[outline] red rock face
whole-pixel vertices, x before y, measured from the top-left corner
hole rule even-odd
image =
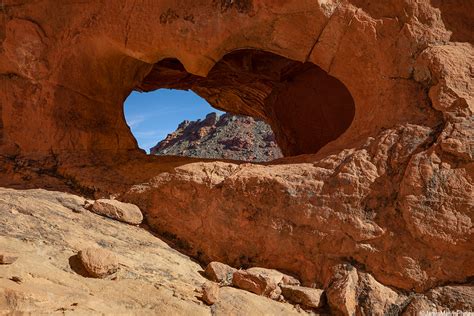
[[[216,112],[207,114],[206,119],[194,121],[184,121],[178,126],[177,130],[170,134],[150,150],[150,154],[155,155],[165,155],[204,158],[237,160],[253,162],[262,162],[274,160],[282,157],[282,153],[275,141],[274,135],[270,127],[264,122],[248,116],[238,116],[227,113],[220,116]]]
[[[474,106],[472,66],[474,62],[471,5],[460,11],[449,1],[295,1],[265,0],[243,1],[165,1],[135,5],[129,1],[71,3],[59,6],[56,1],[31,2],[6,1],[0,16],[0,151],[2,155],[1,185],[66,187],[101,196],[112,195],[141,206],[151,227],[203,261],[217,260],[234,266],[257,265],[293,272],[307,283],[326,284],[333,265],[350,262],[375,277],[377,281],[395,288],[422,292],[444,283],[466,283],[474,273],[473,236],[473,114]],[[267,165],[198,162],[188,159],[147,157],[140,152],[122,116],[123,101],[133,89],[150,90],[162,87],[191,88],[219,109],[266,119],[275,131],[278,142],[286,156],[305,154]]]

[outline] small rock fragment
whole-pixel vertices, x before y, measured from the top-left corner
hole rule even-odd
[[[1,255],[0,253],[0,264],[11,264],[15,262],[18,258],[17,256],[10,254],[6,253],[2,253]]]
[[[114,253],[104,249],[98,248],[88,248],[81,251],[77,254],[87,272],[93,277],[100,278],[104,278],[117,272],[119,268],[119,263],[117,258]]]
[[[202,291],[202,295],[201,299],[206,303],[210,305],[211,305],[217,302],[219,298],[220,290],[219,286],[216,283],[212,282],[205,282],[203,286]]]
[[[234,272],[232,282],[233,285],[237,287],[259,295],[263,295],[276,300],[279,298],[281,293],[280,284],[289,285],[298,285],[301,283],[295,278],[284,274],[276,270],[256,267],[245,270],[241,270]]]
[[[237,271],[236,269],[229,266],[225,264],[218,262],[212,262],[207,265],[207,266],[204,272],[205,276],[212,281],[220,283],[224,285],[230,285],[232,282],[233,273]]]
[[[300,285],[300,281],[293,277],[288,275],[283,274],[282,280],[281,283],[287,285]]]
[[[302,305],[303,306],[311,308],[321,308],[324,304],[323,295],[324,291],[320,289],[311,288],[299,286],[291,285],[281,285],[282,294],[285,298],[287,300],[293,303]]]
[[[260,274],[256,273],[252,273],[248,271],[244,270],[237,270],[233,275],[232,284],[236,287],[254,293],[254,294],[266,296],[273,299],[278,299],[281,293],[281,290],[278,285],[273,278]]]
[[[289,275],[287,275],[277,270],[257,267],[253,267],[248,269],[247,268],[247,272],[252,273],[250,274],[260,275],[266,278],[272,279],[276,284],[295,285],[300,285],[300,281],[295,278]]]
[[[124,222],[135,225],[139,225],[143,220],[143,215],[138,206],[128,203],[124,203],[116,200],[104,199],[100,199],[95,201],[93,205],[89,209],[93,212],[97,214],[101,215]]]
[[[90,209],[93,205],[96,202],[93,200],[87,200],[89,199],[85,200],[83,207],[83,208],[88,209]]]

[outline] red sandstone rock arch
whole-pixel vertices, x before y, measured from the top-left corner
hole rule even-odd
[[[410,78],[413,71],[413,56],[424,47],[425,42],[417,39],[418,33],[406,28],[400,31],[397,24],[378,23],[365,12],[350,4],[338,5],[337,1],[263,1],[246,1],[249,5],[221,1],[203,2],[189,1],[177,3],[173,1],[154,2],[135,6],[126,1],[115,3],[88,3],[87,7],[79,3],[57,8],[60,19],[56,21],[48,16],[49,11],[35,3],[26,5],[31,14],[25,19],[22,6],[7,6],[3,28],[0,34],[3,50],[0,66],[2,85],[2,153],[49,157],[51,151],[59,155],[74,153],[120,154],[137,151],[136,143],[119,113],[125,98],[143,79],[156,62],[170,57],[178,58],[189,73],[205,77],[226,54],[242,48],[251,48],[274,53],[294,61],[314,64],[344,84],[350,92],[355,104],[354,120],[347,131],[318,152],[322,154],[359,144],[366,136],[376,134],[382,130],[407,121],[424,123],[428,118],[423,109],[428,103],[422,87]],[[292,139],[308,137],[294,132],[294,126],[282,130],[280,138],[288,143],[287,155],[314,151],[325,142],[304,144],[301,148],[291,143]],[[439,19],[426,21],[438,28]],[[262,116],[272,120],[270,111],[262,112]],[[441,30],[437,37],[448,37]]]
[[[142,91],[150,91],[161,88],[190,89],[194,91],[216,108],[234,113],[259,117],[270,123],[276,135],[277,140],[285,155],[293,155],[315,153],[322,147],[342,134],[349,126],[354,118],[355,108],[354,102],[350,93],[343,83],[328,74],[319,67],[309,62],[304,63],[291,60],[275,54],[258,50],[242,49],[226,54],[210,71],[206,77],[189,74],[179,60],[169,58],[157,62],[136,89]]]
[[[324,282],[329,265],[350,259],[359,263],[383,283],[404,289],[422,291],[440,284],[466,281],[473,275],[472,252],[472,202],[472,147],[468,143],[472,136],[472,35],[452,22],[469,21],[468,10],[463,10],[464,18],[453,20],[444,5],[431,5],[442,1],[311,1],[265,0],[243,1],[143,1],[137,6],[134,1],[77,1],[58,6],[56,1],[13,1],[4,4],[0,21],[0,153],[9,159],[0,176],[8,175],[23,185],[40,170],[37,181],[56,185],[66,179],[97,195],[113,195],[141,205],[159,232],[166,232],[190,244],[189,252],[194,255],[202,254],[238,265],[242,258],[253,258],[252,262],[296,273],[309,282]],[[146,76],[156,63],[169,57],[178,58],[190,74],[206,77],[222,57],[236,49],[249,47],[277,54],[304,64],[310,62],[342,82],[350,92],[355,104],[354,119],[345,132],[314,155],[289,160],[268,166],[220,163],[195,163],[173,169],[184,161],[137,155],[137,146],[119,113],[124,99]],[[232,244],[202,227],[214,227],[232,238]],[[447,221],[467,224],[445,226]],[[272,114],[261,107],[261,116]],[[255,246],[255,240],[266,241]]]

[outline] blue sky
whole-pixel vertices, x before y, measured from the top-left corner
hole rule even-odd
[[[203,99],[191,91],[187,91],[166,89],[161,89],[145,93],[132,92],[125,102],[124,107],[125,118],[139,144],[139,147],[149,152],[149,149],[154,146],[177,128],[178,124],[185,120],[192,120],[203,119],[205,115],[211,112],[221,112],[213,108]]]

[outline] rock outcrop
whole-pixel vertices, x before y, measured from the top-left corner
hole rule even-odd
[[[332,265],[353,260],[364,266],[383,284],[407,290],[414,289],[421,292],[448,281],[467,282],[472,272],[473,255],[471,230],[472,224],[472,163],[456,159],[442,150],[439,128],[427,128],[419,125],[405,124],[385,131],[360,146],[329,155],[315,162],[312,157],[292,158],[273,165],[242,165],[220,162],[207,163],[199,162],[185,164],[155,177],[146,183],[134,187],[122,197],[137,204],[148,201],[146,217],[149,224],[185,251],[205,262],[217,260],[235,266],[261,265],[295,273],[307,283],[323,283]],[[455,168],[452,159],[458,161]],[[428,229],[432,225],[437,231]],[[456,137],[453,132],[449,137]]]
[[[358,276],[339,283],[344,292],[333,296],[335,302],[349,302],[342,310],[352,312],[354,299],[363,312],[374,306],[385,312],[396,305],[400,313],[425,306],[435,309],[470,306],[474,271],[473,206],[474,143],[473,14],[469,0],[458,3],[437,0],[377,1],[360,0],[306,1],[244,0],[132,2],[127,0],[73,2],[59,6],[55,0],[27,1],[7,0],[1,4],[0,25],[0,185],[13,188],[37,187],[80,193],[88,198],[111,198],[138,205],[151,229],[174,246],[203,263],[219,261],[236,268],[265,267],[293,274],[306,285],[328,290],[338,266],[353,265]],[[140,151],[123,117],[123,102],[132,90],[148,91],[161,88],[192,89],[217,109],[262,119],[270,124],[285,158],[262,164],[200,160],[190,158],[149,156]],[[78,227],[59,235],[57,228],[39,219],[48,215],[20,206],[23,198],[17,198],[17,206],[4,210],[14,216],[24,216],[38,224],[3,230],[5,249],[28,247],[15,263],[0,268],[14,269],[1,282],[14,303],[35,294],[43,300],[39,285],[30,284],[23,265],[34,259],[23,254],[35,254],[34,263],[47,258],[36,250],[44,244],[22,244],[21,238],[38,230],[60,242]],[[265,313],[270,309],[258,306],[264,298],[232,288],[221,288],[219,299],[212,307],[224,313]],[[65,284],[98,290],[93,283],[63,274],[67,281],[52,285],[60,294]],[[101,311],[106,310],[105,296],[95,296],[103,307],[84,293],[81,298]],[[197,314],[202,308],[171,300],[172,305]],[[204,281],[191,271],[188,276],[199,288]],[[48,276],[68,267],[47,265]],[[136,240],[133,256],[148,255],[139,251],[143,245]],[[56,200],[65,207],[75,204],[75,198]],[[80,203],[74,216],[96,216],[82,210]],[[138,228],[116,223],[122,231],[130,232]],[[360,295],[368,288],[377,288],[373,296]],[[281,304],[269,313],[286,312]],[[123,287],[136,288],[135,282],[125,282]],[[40,307],[29,301],[29,310]],[[19,290],[31,293],[16,297]],[[17,229],[28,229],[28,233],[19,234]],[[232,300],[234,293],[246,293]],[[54,260],[66,259],[59,253]],[[19,276],[20,283],[9,280]]]
[[[85,204],[85,198],[59,192],[40,190],[28,190],[24,191],[0,188],[0,249],[5,252],[14,253],[19,259],[8,265],[0,265],[0,314],[49,314],[60,313],[86,315],[127,315],[134,314],[206,315],[248,314],[249,309],[256,315],[273,314],[291,315],[306,314],[289,304],[284,304],[240,290],[221,288],[218,300],[212,309],[198,299],[198,292],[207,280],[199,273],[203,270],[197,263],[173,249],[146,230],[118,221],[112,221],[91,212],[78,213],[73,210]],[[120,267],[111,278],[91,278],[89,272],[104,274],[116,269],[118,261]],[[70,201],[67,207],[59,201]],[[87,261],[88,271],[82,264]],[[82,256],[77,255],[82,249]],[[253,305],[259,308],[252,310]]]
[[[161,155],[171,155],[201,158],[206,158],[239,160],[253,162],[261,162],[270,161],[282,157],[282,153],[275,141],[274,135],[269,125],[261,120],[257,120],[251,117],[233,115],[228,113],[220,116],[215,112],[207,115],[204,120],[192,121],[183,121],[178,127],[176,131],[170,134],[163,140],[150,150],[150,154]]]

